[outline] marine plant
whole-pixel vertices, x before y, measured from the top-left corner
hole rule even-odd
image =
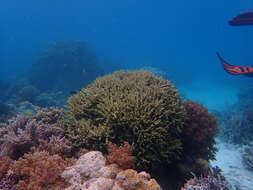
[[[99,150],[106,154],[109,141],[119,146],[126,141],[131,145],[135,158],[134,168],[143,169],[152,169],[161,164],[169,165],[172,161],[180,158],[182,148],[181,144],[180,133],[183,127],[186,114],[181,98],[178,91],[170,81],[159,78],[150,72],[146,71],[118,71],[113,74],[98,78],[91,84],[75,95],[69,98],[65,118],[60,125],[66,129],[73,142],[76,147]]]

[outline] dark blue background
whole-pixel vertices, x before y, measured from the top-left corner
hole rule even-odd
[[[224,58],[232,64],[253,66],[252,44],[253,40],[253,26],[233,27],[228,25],[228,21],[241,12],[253,10],[253,4],[251,0],[238,1],[234,0],[227,1],[221,0],[204,1],[200,0],[180,0],[174,1],[160,0],[61,0],[2,0],[0,4],[0,78],[11,78],[26,71],[29,65],[35,62],[38,55],[54,41],[70,39],[87,41],[97,53],[100,59],[105,62],[112,62],[131,69],[143,66],[153,66],[168,72],[170,77],[179,84],[186,83],[195,79],[199,80],[203,78],[225,84],[252,83],[253,79],[230,76],[223,71],[215,54],[218,49]]]

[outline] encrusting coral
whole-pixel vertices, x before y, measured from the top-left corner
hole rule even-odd
[[[180,96],[177,90],[171,82],[157,77],[149,71],[119,71],[98,79],[75,95],[69,98],[68,102],[69,104],[66,114],[61,126],[65,128],[74,143],[75,147],[83,147],[88,149],[99,150],[106,154],[109,142],[121,145],[126,141],[131,145],[135,158],[134,168],[145,169],[151,169],[162,164],[168,165],[174,160],[180,158],[181,144],[180,133],[184,125],[184,121],[186,113]]]

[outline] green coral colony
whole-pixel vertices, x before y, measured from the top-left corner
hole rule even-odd
[[[75,95],[69,98],[68,102],[69,104],[62,125],[67,131],[74,143],[76,147],[98,150],[106,153],[109,141],[121,146],[126,140],[131,146],[135,157],[135,169],[142,169],[151,170],[162,164],[168,165],[174,160],[179,160],[182,149],[182,145],[180,136],[186,116],[186,112],[178,91],[170,81],[159,78],[150,72],[146,71],[118,71],[113,74],[98,78],[91,84]]]

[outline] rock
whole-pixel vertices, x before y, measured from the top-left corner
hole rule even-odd
[[[130,189],[137,190],[145,190],[143,189],[150,190],[161,190],[161,188],[159,184],[153,179],[151,179],[151,177],[148,173],[144,172],[137,173],[137,171],[131,169],[127,169],[119,173],[118,174],[116,177],[116,184],[119,186],[123,187],[124,190]]]
[[[162,190],[158,183],[153,179],[151,177],[148,173],[144,172],[139,173],[136,171],[131,169],[123,170],[116,165],[117,164],[112,164],[106,165],[106,159],[101,152],[96,151],[92,151],[83,155],[77,160],[75,165],[72,166],[65,169],[61,176],[71,185],[63,190],[130,190],[128,189],[135,190]]]

